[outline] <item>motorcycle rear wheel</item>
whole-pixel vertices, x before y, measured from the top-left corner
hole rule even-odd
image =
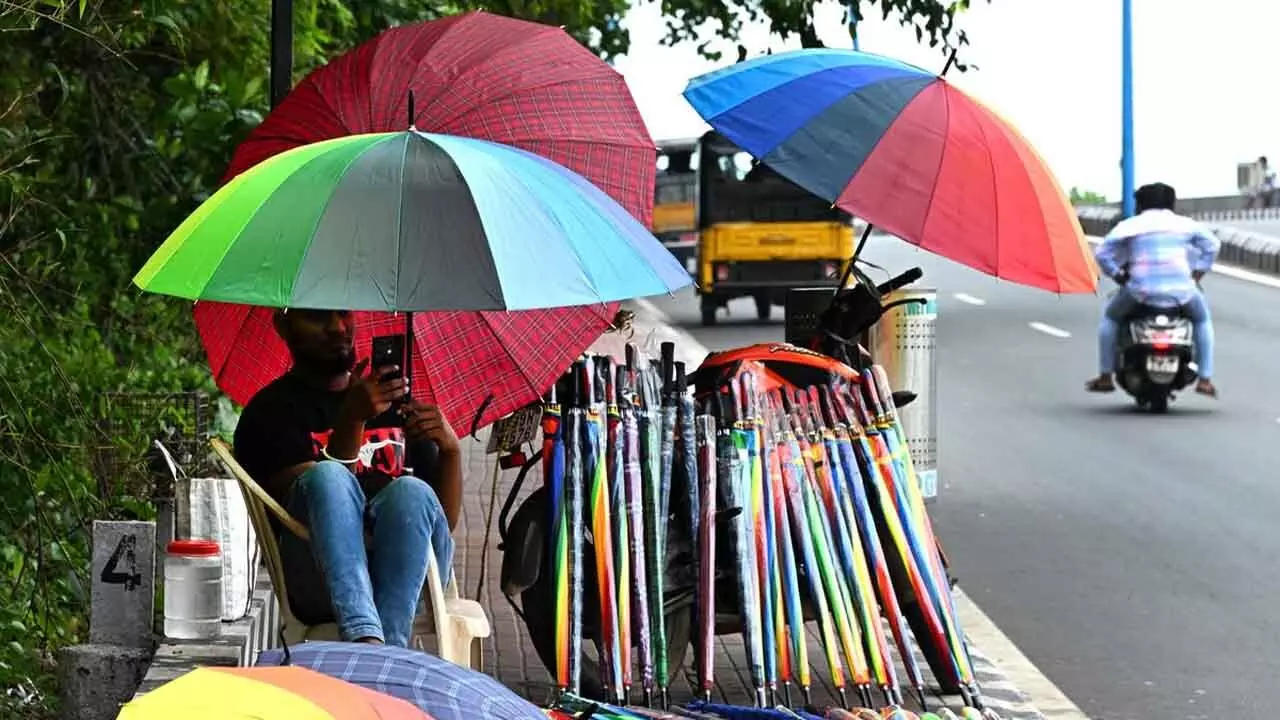
[[[555,620],[557,616],[549,573],[540,573],[538,581],[521,593],[521,603],[526,626],[538,657],[554,679],[555,667]],[[588,540],[584,546],[583,559],[588,570],[583,579],[583,642],[584,652],[581,661],[581,697],[612,703],[615,699],[605,697],[600,666],[596,659],[584,651],[599,635],[600,619],[596,580],[594,570],[594,548]],[[687,603],[673,607],[668,602],[665,618],[668,665],[668,686],[678,678],[691,640],[693,607]],[[632,699],[638,700],[642,686],[638,658],[633,663]],[[633,630],[632,637],[636,639],[637,633]]]

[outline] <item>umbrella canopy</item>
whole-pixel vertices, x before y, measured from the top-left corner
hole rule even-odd
[[[613,197],[647,227],[652,217],[656,149],[622,75],[559,28],[476,11],[435,21],[392,28],[309,74],[236,150],[224,182],[268,158],[297,146],[348,135],[404,130],[411,92],[416,100],[411,124],[429,132],[480,138],[517,146],[551,159],[583,175]]]
[[[1095,293],[1098,272],[1077,218],[1063,190],[1029,142],[988,107],[928,71],[880,56],[850,50],[810,49],[776,54],[741,63],[693,79],[683,94],[702,117],[726,138],[798,185],[889,232],[932,252],[1006,280],[1061,293]]]
[[[266,160],[226,184],[185,220],[133,279],[144,290],[186,298],[278,307],[379,311],[518,310],[604,303],[674,291],[692,283],[687,271],[638,220],[583,177],[547,159],[513,147],[480,140],[410,131],[346,136],[293,149]]]
[[[538,398],[611,324],[613,305],[576,307],[571,314],[553,310],[509,312],[429,312],[412,314],[411,388],[414,399],[438,405],[460,434],[474,422],[480,428]],[[196,324],[218,387],[234,402],[245,405],[256,392],[285,373],[292,364],[289,351],[274,329],[271,309],[237,304],[198,302],[195,307]],[[387,313],[358,312],[353,315],[356,358],[369,358],[373,337],[405,333],[406,317]]]
[[[142,289],[216,303],[197,305],[196,321],[218,384],[236,402],[243,403],[290,367],[289,353],[274,331],[268,306],[391,311],[520,309],[590,303],[580,311],[565,314],[425,313],[412,316],[414,397],[440,405],[448,418],[484,424],[537,398],[612,321],[614,300],[674,290],[692,282],[687,272],[636,219],[582,177],[532,153],[490,142],[410,131],[345,137],[291,150],[267,160],[222,187],[172,234],[134,278]],[[400,329],[385,328],[386,313],[364,312],[357,319],[357,354],[363,356],[373,336],[404,331],[404,318],[392,320]]]
[[[168,720],[175,718],[196,720],[431,720],[431,716],[406,701],[300,667],[259,667],[255,668],[198,668],[125,705],[118,716],[118,720]]]
[[[407,701],[437,720],[545,720],[545,715],[537,707],[520,697],[488,675],[455,665],[428,653],[396,647],[321,641],[300,644],[289,648],[289,662],[293,667],[301,666],[347,682]],[[285,660],[283,650],[275,649],[260,654],[257,667],[278,665]]]
[[[528,150],[576,171],[615,200],[643,225],[652,217],[656,149],[622,76],[559,28],[482,13],[470,13],[436,21],[393,28],[309,74],[237,149],[224,179],[225,183],[266,159],[296,147],[348,135],[403,131],[408,127],[410,94],[415,98],[413,125],[426,131],[491,140]],[[476,419],[481,426],[528,403],[609,326],[619,306],[610,304],[508,312],[435,312],[414,314],[413,394],[418,399],[439,404],[450,419]],[[203,300],[193,310],[219,388],[241,404],[289,367],[288,352],[272,330],[271,309]],[[395,331],[385,314],[362,313],[357,316],[357,353],[367,354],[370,337]]]

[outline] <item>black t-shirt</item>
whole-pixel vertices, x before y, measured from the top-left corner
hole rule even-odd
[[[309,461],[320,461],[342,404],[344,392],[315,387],[293,373],[287,373],[257,393],[244,409],[235,431],[234,441],[235,455],[245,470],[279,502],[287,507],[290,488],[274,486],[272,478],[286,468]],[[438,475],[438,447],[433,441],[406,444],[400,416],[388,412],[366,423],[365,436],[354,471],[369,499],[393,479],[410,473],[434,486]]]

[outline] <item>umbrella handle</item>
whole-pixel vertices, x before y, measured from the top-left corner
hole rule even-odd
[[[473,417],[469,434],[472,439],[478,439],[477,435],[482,417],[489,406],[496,398],[491,392],[480,405]]]
[[[661,390],[662,394],[667,395],[673,391],[674,379],[674,358],[675,344],[672,342],[663,342],[660,347],[660,356]]]

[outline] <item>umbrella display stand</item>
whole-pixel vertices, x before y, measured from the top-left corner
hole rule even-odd
[[[519,588],[530,633],[554,679],[553,716],[632,717],[948,717],[944,707],[928,711],[920,654],[927,659],[937,684],[957,690],[964,700],[963,717],[986,717],[959,619],[928,514],[908,431],[894,404],[890,370],[876,364],[861,372],[784,343],[714,354],[687,377],[668,342],[657,358],[644,357],[630,344],[623,359],[583,356],[548,394],[542,408],[542,487],[526,500],[546,528],[540,557],[540,579]],[[742,633],[745,674],[754,690],[754,709],[714,705],[716,634]],[[810,656],[838,691],[838,708],[814,708]],[[670,688],[692,646],[692,698]],[[805,373],[781,366],[787,362],[811,362]],[[899,374],[918,369],[904,362]],[[504,577],[504,593],[516,585]]]

